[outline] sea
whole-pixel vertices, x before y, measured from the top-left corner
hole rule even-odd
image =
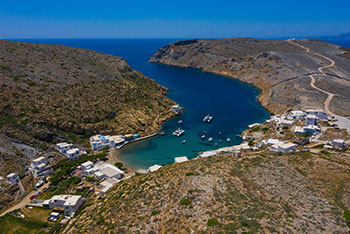
[[[198,156],[202,152],[228,146],[240,144],[243,140],[238,136],[249,124],[265,121],[270,115],[260,104],[257,99],[260,91],[253,86],[228,77],[206,73],[196,69],[177,67],[148,62],[151,56],[160,48],[178,39],[172,39],[21,39],[21,41],[50,44],[58,44],[89,49],[125,58],[132,68],[144,74],[169,89],[168,97],[184,108],[183,114],[165,122],[161,130],[166,134],[126,145],[118,152],[122,160],[129,165],[137,169],[144,169],[155,164],[165,165],[174,162],[174,157],[186,156],[190,159]],[[179,127],[185,130],[184,136],[176,137],[171,134]],[[203,123],[203,117],[208,114],[213,115],[212,123]],[[207,135],[205,139],[200,139],[203,134]],[[342,43],[341,46],[348,46],[348,43]],[[209,137],[213,138],[212,142],[207,141]],[[177,123],[182,119],[182,124]],[[230,137],[230,143],[226,139]]]

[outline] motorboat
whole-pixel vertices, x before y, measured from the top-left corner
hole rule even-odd
[[[208,141],[211,142],[213,141],[213,138],[211,137],[209,137]]]
[[[185,144],[186,142],[186,140],[184,140],[183,139],[182,144]]]
[[[206,135],[205,134],[201,136],[201,139],[205,139]]]
[[[182,124],[182,122],[184,121],[180,120],[179,119],[178,124]]]
[[[173,135],[179,137],[184,134],[185,130],[179,128],[173,132]]]
[[[229,138],[227,138],[227,142],[230,142],[232,140]]]
[[[207,115],[203,118],[203,122],[211,123],[210,122],[212,121],[213,117],[214,116],[212,116],[208,114],[209,115]]]

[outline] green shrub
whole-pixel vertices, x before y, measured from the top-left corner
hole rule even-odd
[[[207,226],[212,227],[210,226],[215,226],[219,223],[218,222],[217,218],[212,218],[207,221]]]
[[[184,199],[180,201],[180,204],[184,206],[187,206],[191,205],[192,201],[189,199]]]
[[[193,176],[195,174],[193,172],[190,172],[186,173],[186,176]]]

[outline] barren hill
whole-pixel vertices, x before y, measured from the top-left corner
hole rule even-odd
[[[350,157],[346,154],[322,154],[316,155],[309,152],[284,155],[265,152],[245,154],[242,159],[236,159],[230,154],[188,161],[184,163],[168,165],[156,172],[130,178],[119,183],[98,202],[89,203],[69,224],[61,233],[347,233],[349,229],[346,223],[346,216],[349,223],[349,195],[350,178],[349,169]]]
[[[307,39],[290,41],[265,40],[246,38],[235,38],[231,39],[198,39],[174,42],[158,50],[149,61],[171,65],[197,68],[205,71],[229,76],[251,84],[262,90],[259,99],[264,107],[276,114],[294,108],[324,108],[324,104],[327,97],[326,93],[316,89],[310,85],[310,74],[315,78],[315,85],[325,91],[335,94],[329,107],[332,112],[339,115],[350,116],[350,68],[349,49],[325,42]],[[321,67],[326,67],[320,71]]]
[[[24,167],[31,158],[52,151],[51,143],[64,140],[70,140],[83,143],[88,136],[95,133],[109,133],[116,134],[138,133],[146,135],[156,130],[162,122],[171,116],[169,108],[174,103],[165,96],[166,89],[133,69],[121,58],[84,49],[72,48],[67,46],[38,44],[1,40],[0,45],[0,169],[2,176],[12,170],[23,173]]]

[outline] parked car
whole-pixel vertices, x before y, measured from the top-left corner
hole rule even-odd
[[[35,185],[36,188],[40,188],[44,183],[44,181],[42,179],[38,181]]]
[[[30,200],[32,200],[37,196],[35,194],[30,196]]]
[[[49,218],[48,216],[48,221],[53,222],[55,222],[59,219],[60,213],[56,212],[51,212]]]

